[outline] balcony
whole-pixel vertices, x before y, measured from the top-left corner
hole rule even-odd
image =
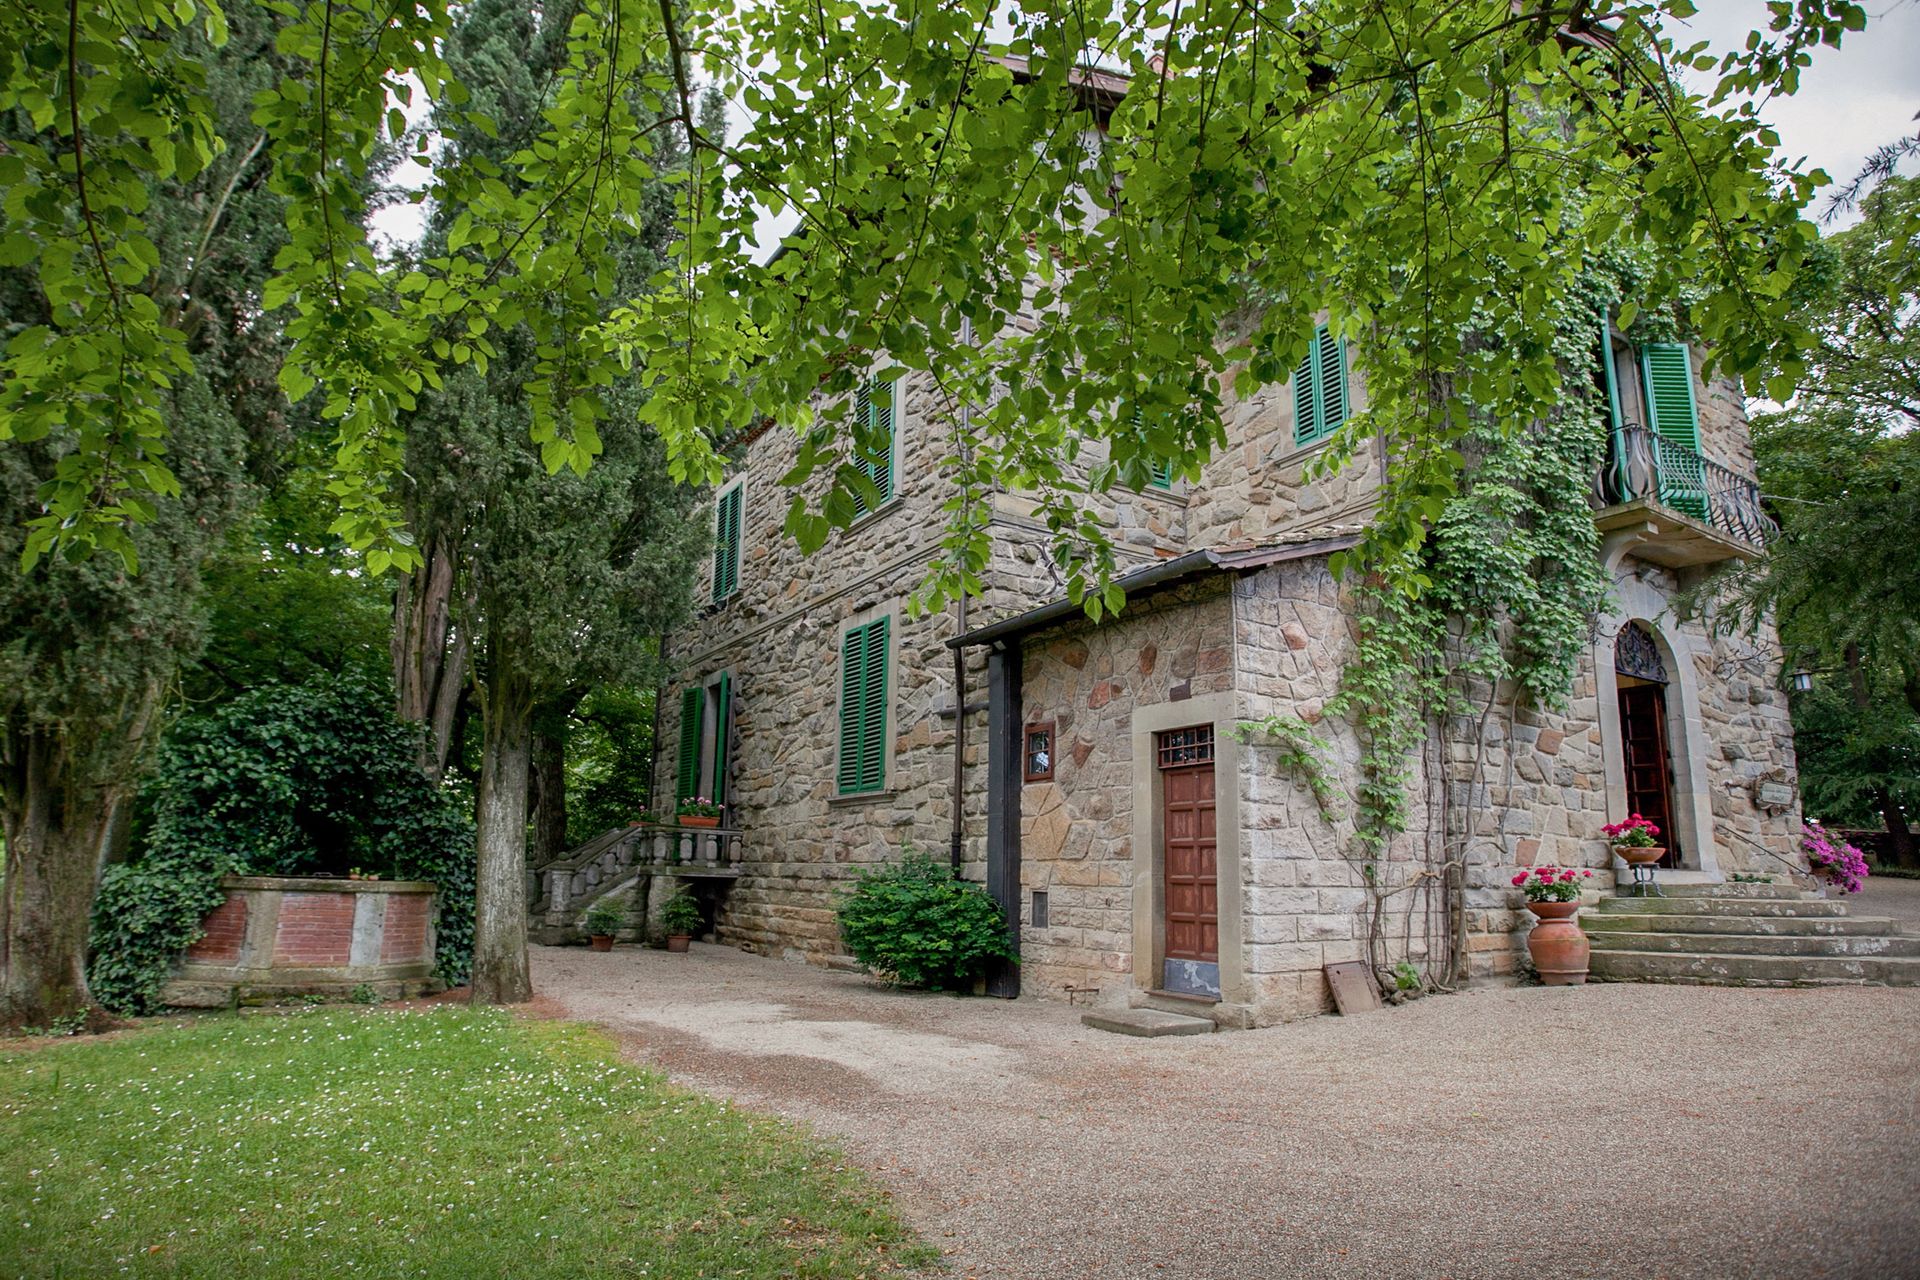
[[[1763,511],[1757,482],[1637,424],[1627,424],[1613,433],[1607,457],[1594,478],[1595,523],[1603,534],[1631,538],[1635,557],[1673,568],[1710,564],[1734,558],[1752,559],[1778,531],[1778,525]]]

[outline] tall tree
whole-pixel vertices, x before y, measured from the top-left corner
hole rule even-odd
[[[472,988],[476,1002],[515,1002],[531,995],[526,958],[526,880],[530,779],[538,762],[549,802],[541,839],[553,841],[564,762],[551,758],[570,707],[595,683],[631,683],[649,678],[655,636],[687,612],[701,531],[687,516],[696,491],[672,482],[664,444],[636,420],[641,394],[630,379],[582,389],[604,403],[610,421],[596,466],[549,471],[531,431],[539,385],[578,376],[548,343],[559,333],[637,293],[660,268],[672,229],[670,193],[658,183],[632,189],[616,218],[602,226],[553,226],[551,250],[575,264],[529,304],[517,325],[494,331],[492,359],[460,371],[409,415],[406,451],[410,524],[433,551],[402,593],[394,648],[404,669],[444,671],[464,660],[483,735],[477,793],[478,877]],[[523,0],[481,0],[463,12],[447,43],[448,64],[479,89],[471,111],[438,113],[435,126],[470,163],[499,163],[535,141],[565,59],[575,14],[569,6],[534,8]],[[437,253],[474,217],[470,205],[448,201],[433,209],[427,253]],[[450,627],[414,625],[421,613],[445,612]]]
[[[0,1022],[45,1024],[91,1005],[84,977],[87,920],[102,858],[119,843],[130,805],[182,674],[207,637],[206,572],[258,492],[250,465],[284,453],[290,437],[288,408],[275,380],[285,347],[278,322],[260,314],[260,293],[286,240],[281,198],[268,190],[264,133],[249,121],[254,94],[277,80],[272,27],[258,11],[242,10],[230,39],[217,49],[196,31],[150,47],[154,56],[193,61],[205,108],[229,145],[202,165],[157,178],[124,155],[104,158],[101,179],[116,183],[120,198],[145,207],[144,230],[114,267],[114,289],[125,312],[150,315],[177,335],[182,359],[145,402],[153,415],[141,452],[156,457],[162,448],[174,482],[122,512],[109,542],[121,553],[87,559],[56,557],[29,573],[0,573],[0,802],[7,861],[0,915]],[[119,393],[89,375],[51,401],[8,399],[6,423],[19,443],[0,451],[0,557],[14,566],[31,557],[32,526],[60,508],[55,492],[75,474],[90,474],[100,440],[127,425],[113,418]],[[25,241],[17,223],[0,271],[0,330],[12,350],[39,349],[49,334],[71,335],[86,306],[45,271],[46,259],[61,254],[57,239]],[[45,102],[0,98],[0,167],[67,150]],[[114,453],[110,469],[141,467],[128,453]],[[72,86],[64,82],[54,102],[65,108]],[[77,245],[87,240],[83,226],[68,224]],[[37,251],[42,270],[22,265]],[[117,359],[137,359],[131,345]]]
[[[850,413],[816,420],[813,397],[850,388],[876,350],[978,405],[975,448],[948,464],[965,489],[924,598],[968,588],[986,548],[978,502],[1003,481],[1035,491],[1074,591],[1100,610],[1113,560],[1086,494],[1161,461],[1186,471],[1222,442],[1226,371],[1244,391],[1290,377],[1319,315],[1369,341],[1371,401],[1345,434],[1388,437],[1391,465],[1367,557],[1384,564],[1412,549],[1459,480],[1460,395],[1500,422],[1549,421],[1564,399],[1549,327],[1586,261],[1613,249],[1659,245],[1648,297],[1696,290],[1688,326],[1730,367],[1795,376],[1797,335],[1785,295],[1811,237],[1797,215],[1818,179],[1770,168],[1772,136],[1750,101],[1794,89],[1810,51],[1866,24],[1855,0],[1772,4],[1769,30],[1721,59],[1668,38],[1689,0],[1638,0],[1596,16],[1585,0],[1337,0],[1201,6],[1166,0],[1095,10],[1068,1],[863,4],[855,0],[582,0],[527,145],[500,161],[460,148],[420,151],[438,205],[465,210],[437,254],[390,270],[355,225],[368,158],[407,127],[397,103],[424,93],[447,112],[463,110],[475,87],[446,55],[455,6],[354,0],[274,0],[277,43],[294,69],[255,106],[287,205],[291,245],[262,301],[291,308],[285,386],[336,422],[340,529],[378,571],[425,560],[403,517],[401,425],[423,389],[497,355],[497,334],[529,321],[576,281],[593,235],[628,218],[668,142],[691,145],[692,176],[679,188],[671,274],[612,318],[582,307],[549,326],[528,396],[528,430],[549,469],[591,464],[608,404],[597,390],[630,366],[678,478],[716,478],[725,430],[765,415],[802,440],[788,529],[809,548],[855,516],[862,434]],[[126,499],[168,484],[145,406],[180,345],[170,329],[119,298],[114,272],[146,250],[113,166],[190,164],[217,130],[190,92],[191,69],[124,36],[218,17],[195,0],[32,0],[0,10],[4,92],[43,110],[64,147],[6,161],[8,227],[81,229],[33,267],[78,304],[75,320],[7,353],[0,402],[37,430],[42,404],[99,394],[117,411],[31,525],[30,551],[113,545]],[[695,85],[704,72],[749,113],[742,136],[723,139],[701,122]],[[765,210],[798,216],[803,234],[771,261],[759,243]],[[1064,465],[1089,436],[1107,442],[1110,461],[1083,480]],[[100,85],[59,118],[61,74]],[[102,377],[123,332],[137,336],[122,377]],[[1689,93],[1679,75],[1718,72],[1710,100]],[[1273,302],[1249,325],[1242,309],[1249,285]],[[1040,324],[1011,325],[1039,285]]]
[[[1920,558],[1913,554],[1914,531],[1920,528],[1920,179],[1894,177],[1864,197],[1859,224],[1824,240],[1796,297],[1817,343],[1786,407],[1753,418],[1761,482],[1784,529],[1765,559],[1708,584],[1720,600],[1723,624],[1750,632],[1771,616],[1793,667],[1812,669],[1819,687],[1794,699],[1806,803],[1823,817],[1845,821],[1872,812],[1885,821],[1896,856],[1911,864],[1916,858],[1910,827],[1920,806]]]

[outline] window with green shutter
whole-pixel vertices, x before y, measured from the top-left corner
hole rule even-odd
[[[878,492],[878,501],[875,506],[883,505],[892,499],[894,492],[894,458],[896,439],[896,419],[895,406],[897,382],[883,381],[876,377],[863,382],[856,392],[856,416],[872,438],[877,436],[881,443],[879,453],[869,455],[856,445],[855,466],[869,478]],[[856,516],[864,516],[872,510],[862,495],[856,491],[854,497]]]
[[[1171,490],[1173,482],[1172,464],[1165,460],[1157,460],[1151,466],[1149,481],[1151,487],[1163,490]]]
[[[716,499],[712,585],[712,600],[717,603],[729,597],[738,589],[742,549],[744,479],[724,488]]]
[[[865,625],[848,629],[843,636],[839,760],[837,778],[837,793],[847,795],[877,792],[884,788],[890,619],[885,616]]]
[[[722,673],[714,686],[715,700],[714,741],[711,776],[711,800],[723,805],[727,802],[729,743],[731,724],[731,673]]]
[[[698,687],[689,687],[683,691],[680,710],[678,764],[675,795],[678,800],[698,795],[703,712],[705,703],[704,690]]]
[[[1663,504],[1700,519],[1706,516],[1705,476],[1700,454],[1700,441],[1690,348],[1685,343],[1649,343],[1641,348],[1641,363],[1649,426],[1664,444],[1679,447],[1661,450],[1659,461],[1659,499]]]
[[[1297,444],[1311,443],[1331,435],[1349,416],[1348,376],[1345,341],[1335,337],[1325,325],[1316,328],[1309,352],[1297,369],[1294,381],[1294,400],[1295,414],[1294,439]]]

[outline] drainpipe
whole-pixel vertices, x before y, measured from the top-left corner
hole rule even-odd
[[[967,703],[966,652],[957,646],[954,650],[954,742],[952,772],[950,867],[955,879],[959,878],[962,869],[964,849],[964,806],[965,756],[967,741]],[[964,465],[968,457],[971,434],[971,403],[963,398],[960,408],[960,430],[959,455]],[[964,588],[956,599],[956,636],[965,635],[968,628],[968,599]],[[962,316],[961,343],[971,346],[973,338],[971,319]]]

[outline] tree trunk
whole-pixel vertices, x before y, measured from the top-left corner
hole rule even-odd
[[[534,799],[531,865],[538,868],[563,855],[567,848],[567,826],[564,717],[560,717],[561,725],[556,733],[554,724],[545,723],[533,733],[531,747],[532,786]]]
[[[5,878],[0,897],[0,1024],[9,1028],[53,1026],[57,1020],[91,1012],[94,1006],[84,975],[90,914],[105,838],[118,797],[78,785],[66,747],[49,729],[37,728],[12,733],[4,782]]]
[[[532,997],[527,951],[528,907],[526,897],[527,809],[533,700],[523,679],[497,650],[491,654],[490,677],[480,700],[483,723],[483,750],[477,804],[476,913],[471,997],[474,1004],[520,1003]]]
[[[453,730],[470,657],[467,628],[455,625],[452,608],[458,566],[450,549],[438,538],[428,540],[422,564],[399,582],[395,597],[391,650],[398,716],[425,727],[419,763],[424,773],[436,783],[442,778],[454,737]]]

